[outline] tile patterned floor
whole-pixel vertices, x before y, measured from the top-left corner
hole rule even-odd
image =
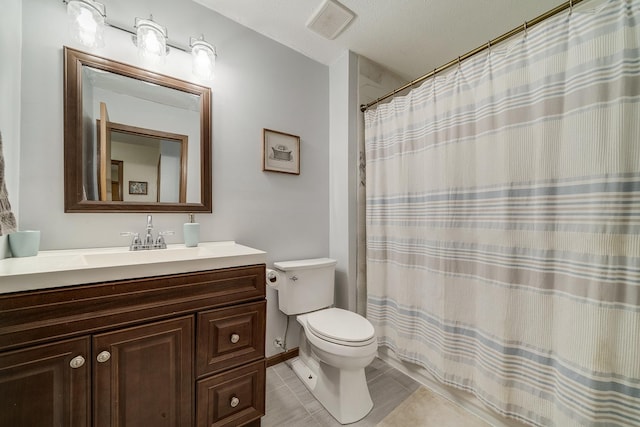
[[[297,427],[336,427],[341,426],[311,394],[287,364],[284,362],[267,369],[266,400],[266,415],[262,420],[262,427],[282,427],[286,426]],[[375,359],[373,363],[367,367],[365,371],[374,407],[370,413],[362,420],[349,426],[375,426],[419,388],[419,384],[412,379],[383,362],[379,359]]]
[[[378,427],[406,427],[410,426],[431,427],[490,427],[491,425],[469,412],[461,408],[444,398],[424,387],[421,387],[403,402],[378,424]]]

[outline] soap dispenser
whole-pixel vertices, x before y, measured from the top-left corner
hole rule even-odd
[[[194,247],[198,246],[199,238],[200,224],[195,222],[193,213],[189,213],[189,222],[185,223],[183,227],[184,237],[184,242],[186,247]]]

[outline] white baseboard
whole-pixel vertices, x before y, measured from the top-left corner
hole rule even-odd
[[[476,397],[469,393],[445,385],[439,382],[425,369],[413,364],[398,359],[394,352],[390,349],[386,347],[379,347],[378,352],[379,358],[398,370],[409,376],[430,390],[455,404],[480,418],[494,427],[522,427],[525,425],[517,421],[505,418],[500,415],[493,412],[484,406]]]

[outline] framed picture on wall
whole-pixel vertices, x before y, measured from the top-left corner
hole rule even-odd
[[[269,129],[263,129],[262,171],[268,171],[300,175],[300,137],[293,135]]]
[[[147,195],[148,193],[148,182],[138,181],[129,181],[129,194],[136,195]]]

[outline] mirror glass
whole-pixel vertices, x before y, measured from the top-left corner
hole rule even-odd
[[[208,88],[65,47],[65,211],[176,212],[211,212],[211,128],[210,89]]]

